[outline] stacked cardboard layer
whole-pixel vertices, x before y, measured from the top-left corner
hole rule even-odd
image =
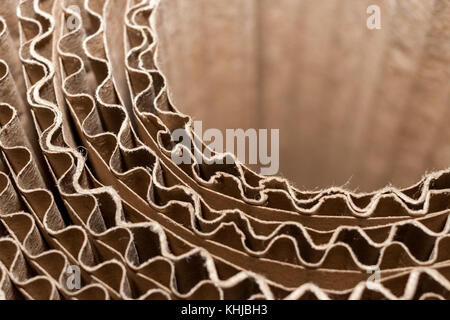
[[[0,26],[0,147],[2,152],[0,182],[0,296],[6,299],[354,299],[448,299],[450,295],[450,170],[427,174],[417,185],[401,190],[390,187],[368,194],[355,194],[339,187],[315,192],[298,191],[282,178],[259,176],[228,154],[215,154],[216,158],[232,158],[232,164],[212,164],[207,158],[199,163],[194,155],[199,144],[193,142],[191,150],[171,140],[171,133],[181,128],[192,141],[199,142],[192,129],[192,120],[174,107],[168,97],[166,80],[157,63],[157,40],[154,21],[155,2],[147,0],[29,0],[19,1],[7,0],[2,4]],[[75,266],[80,269],[81,283],[78,289],[67,286]],[[172,154],[189,155],[192,164],[174,164]]]

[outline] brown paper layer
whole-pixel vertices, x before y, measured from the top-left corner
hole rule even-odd
[[[450,291],[449,273],[450,245],[450,170],[428,173],[416,185],[402,189],[388,187],[372,193],[356,193],[336,187],[318,191],[300,191],[283,178],[263,176],[255,173],[230,154],[214,154],[215,158],[232,159],[232,164],[214,165],[205,155],[201,164],[196,161],[200,137],[194,135],[192,118],[181,113],[170,100],[165,76],[159,68],[156,5],[151,0],[129,0],[118,3],[111,0],[26,0],[7,3],[9,12],[17,12],[19,40],[12,17],[0,18],[0,147],[2,151],[0,181],[0,297],[7,299],[379,299],[448,299]],[[81,269],[81,289],[69,290],[67,269],[74,265]],[[191,149],[171,141],[171,132],[181,128],[194,143]],[[192,165],[177,165],[171,159],[172,153],[181,153],[191,156]],[[380,281],[366,281],[375,269],[379,270]]]

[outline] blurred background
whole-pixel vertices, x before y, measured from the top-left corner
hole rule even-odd
[[[168,79],[172,99],[179,110],[203,122],[204,129],[209,128],[269,128],[280,129],[280,175],[290,179],[299,189],[314,189],[343,185],[352,190],[370,191],[392,184],[400,188],[416,183],[426,171],[448,168],[450,162],[450,0],[163,0],[158,11],[157,30],[160,42],[160,65]],[[381,30],[368,30],[366,23],[370,15],[365,12],[373,3],[381,8]]]

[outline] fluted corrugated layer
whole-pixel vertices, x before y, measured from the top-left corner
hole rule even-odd
[[[233,159],[232,164],[220,165],[196,162],[195,151],[171,140],[171,132],[183,128],[190,139],[197,140],[192,128],[192,119],[175,108],[168,97],[166,78],[159,69],[154,1],[146,0],[24,0],[19,2],[7,0],[1,9],[0,30],[0,147],[2,151],[0,181],[0,297],[8,299],[272,299],[450,298],[450,170],[426,174],[417,185],[401,190],[390,187],[368,194],[354,193],[340,187],[314,192],[299,191],[283,178],[260,176],[238,162],[232,154],[216,155]],[[71,290],[67,287],[67,267],[78,265],[83,279],[81,289]],[[182,152],[192,157],[192,165],[177,165],[170,159],[173,152]],[[374,269],[379,269],[380,281],[366,281]]]

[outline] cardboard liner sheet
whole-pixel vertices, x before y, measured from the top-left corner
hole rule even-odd
[[[192,128],[192,119],[178,111],[168,97],[166,80],[157,64],[158,42],[154,17],[157,2],[146,0],[31,0],[15,1],[7,0],[1,10],[0,31],[0,147],[2,151],[0,181],[0,297],[6,299],[407,299],[450,299],[450,169],[428,174],[416,185],[400,190],[390,186],[369,194],[354,193],[339,187],[311,192],[297,190],[286,179],[257,175],[230,154],[214,154],[215,158],[232,159],[232,164],[214,164],[205,157],[200,165],[194,156],[200,143]],[[67,286],[68,268],[74,265],[81,269],[81,289],[70,290]],[[192,150],[171,141],[171,132],[181,128],[193,142]],[[193,165],[176,164],[170,159],[173,153],[190,155]],[[366,281],[376,269],[380,281]]]

